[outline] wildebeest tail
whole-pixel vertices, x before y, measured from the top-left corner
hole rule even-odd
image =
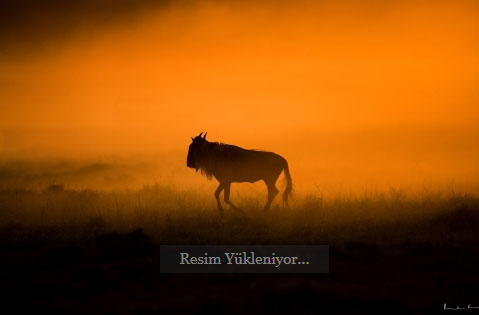
[[[286,182],[286,186],[282,196],[283,200],[283,202],[287,207],[288,205],[288,199],[293,193],[293,187],[292,180],[289,169],[287,161],[285,159],[285,161],[283,169],[285,176]]]

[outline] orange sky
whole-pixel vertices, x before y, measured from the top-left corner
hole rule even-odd
[[[159,156],[176,170],[180,179],[196,176],[183,166],[190,137],[207,130],[211,140],[235,144],[248,148],[262,148],[280,153],[288,159],[298,187],[327,189],[333,186],[347,191],[368,187],[453,185],[461,190],[478,192],[479,186],[478,82],[479,78],[479,6],[473,1],[438,1],[424,5],[413,2],[350,1],[295,2],[295,5],[275,2],[177,2],[164,7],[139,11],[134,18],[130,16],[96,26],[78,26],[62,37],[49,36],[29,44],[5,43],[15,48],[0,56],[0,151],[7,157],[55,156],[59,157],[136,156]]]

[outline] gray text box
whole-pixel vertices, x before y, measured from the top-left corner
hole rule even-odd
[[[160,273],[329,273],[329,245],[324,245],[160,245]]]

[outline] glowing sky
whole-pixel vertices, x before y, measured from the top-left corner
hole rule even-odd
[[[11,17],[0,24],[0,151],[5,156],[48,156],[83,157],[158,154],[177,168],[182,167],[190,137],[207,130],[211,140],[278,152],[288,159],[299,187],[330,184],[353,189],[366,186],[452,184],[461,189],[478,191],[479,185],[478,81],[479,77],[479,7],[475,1],[438,1],[427,3],[412,1],[381,1],[263,2],[245,1],[178,2],[122,1],[115,6],[112,1],[80,1],[70,5],[48,0],[48,6],[13,6],[2,15]]]

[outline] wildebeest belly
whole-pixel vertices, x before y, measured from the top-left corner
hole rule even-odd
[[[222,159],[221,163],[217,165],[214,175],[220,182],[254,182],[265,179],[276,179],[282,171],[284,163],[284,159],[280,156],[272,152],[252,151],[247,151],[237,155],[226,156]]]

